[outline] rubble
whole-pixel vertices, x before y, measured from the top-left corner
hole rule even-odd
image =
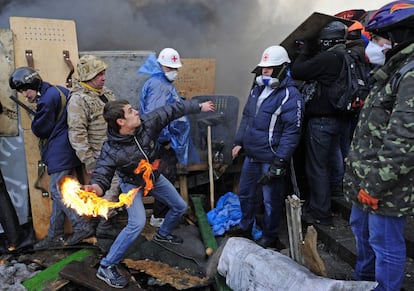
[[[25,264],[27,263],[16,261],[18,260],[14,259],[9,255],[1,256],[0,267],[0,290],[19,291],[24,290],[28,290],[20,283],[36,275],[40,271],[37,264],[33,263]]]

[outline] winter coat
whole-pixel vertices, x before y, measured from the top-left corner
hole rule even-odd
[[[108,130],[108,140],[104,143],[99,160],[97,162],[97,166],[92,176],[90,184],[98,184],[103,190],[107,190],[110,186],[113,175],[116,171],[123,183],[129,183],[139,187],[143,185],[142,174],[134,174],[134,170],[138,165],[141,160],[154,161],[157,155],[157,138],[162,129],[171,121],[184,115],[200,112],[199,104],[197,100],[189,100],[182,102],[164,106],[157,109],[148,114],[141,116],[141,125],[138,127],[133,135],[122,135],[112,130]]]
[[[385,65],[374,72],[374,83],[360,114],[360,120],[356,129],[348,158],[344,184],[345,198],[358,207],[383,215],[396,217],[414,214],[414,111],[414,74],[413,70],[404,75],[399,85],[396,96],[392,96],[391,91],[393,82],[398,75],[398,70],[405,64],[414,60],[414,40],[408,45],[400,45],[386,53],[392,56]],[[360,203],[357,198],[358,193],[361,188],[379,200],[379,208],[375,211]]]
[[[72,146],[75,150],[78,157],[85,166],[86,170],[90,170],[95,169],[96,160],[99,158],[100,151],[103,143],[106,139],[107,124],[103,117],[103,110],[105,102],[101,100],[98,93],[87,88],[76,82],[70,93],[70,99],[68,103],[68,115],[69,137]],[[115,100],[115,97],[112,91],[104,87],[101,94],[105,95],[108,100]]]
[[[313,57],[309,58],[303,54],[298,56],[293,65],[291,70],[293,78],[304,81],[311,81],[315,80],[318,81],[318,94],[315,95],[314,98],[307,102],[305,114],[310,117],[333,117],[338,116],[338,111],[332,106],[330,92],[330,88],[338,78],[344,61],[343,56],[335,51],[342,44],[339,44],[326,51],[322,51]]]
[[[281,83],[278,88],[273,90],[267,98],[263,101],[256,114],[256,106],[258,98],[266,86],[255,86],[251,91],[246,104],[243,110],[242,117],[235,139],[235,144],[243,147],[247,156],[261,162],[269,163],[276,158],[288,161],[291,157],[300,140],[302,121],[303,117],[304,103],[295,83],[292,78],[286,77]],[[284,97],[288,97],[287,101],[282,105]],[[276,114],[279,108],[281,114]]]
[[[49,175],[54,173],[72,169],[80,165],[80,162],[71,146],[68,137],[67,114],[67,101],[63,104],[62,105],[60,92],[53,86],[47,82],[43,82],[40,91],[40,97],[37,102],[37,107],[35,115],[31,125],[32,132],[40,139],[47,139],[47,142],[40,153],[43,161],[47,166],[47,170]],[[65,87],[58,86],[60,90],[64,93],[67,100],[69,92]],[[58,114],[62,111],[60,118]]]
[[[167,104],[173,104],[176,102],[183,102],[177,91],[173,83],[167,79],[160,65],[156,60],[154,54],[151,54],[142,67],[137,72],[151,75],[142,87],[140,101],[140,114],[143,115]],[[188,165],[188,151],[190,140],[190,123],[187,117],[183,116],[181,118],[174,120],[165,127],[161,132],[158,140],[162,145],[170,142],[176,154],[178,160],[181,164]]]

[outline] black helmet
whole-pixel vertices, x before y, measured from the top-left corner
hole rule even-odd
[[[332,21],[322,28],[320,32],[319,38],[322,40],[345,40],[347,36],[347,26],[343,23],[339,21]]]
[[[20,67],[14,71],[10,77],[9,82],[11,89],[14,89],[20,92],[25,90],[30,89],[37,91],[39,91],[42,83],[42,80],[38,72],[33,69],[34,68],[26,67]]]

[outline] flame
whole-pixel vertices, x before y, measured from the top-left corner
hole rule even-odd
[[[128,193],[121,193],[119,196],[119,202],[112,202],[98,196],[95,192],[91,192],[81,189],[81,185],[75,177],[65,176],[59,181],[59,187],[62,195],[62,199],[65,205],[75,210],[79,215],[86,216],[91,216],[95,217],[100,216],[107,218],[109,210],[119,208],[125,206],[129,207],[132,203],[141,186],[136,188],[131,189]],[[145,182],[144,191],[143,195],[146,196],[153,188],[153,182],[151,178],[152,170],[157,168],[157,164],[152,165],[145,160],[141,160],[134,172],[136,174],[142,173],[143,178]]]
[[[146,196],[153,188],[153,181],[151,178],[152,172],[153,174],[153,168],[154,170],[158,169],[159,164],[159,160],[155,160],[153,164],[151,164],[145,160],[141,160],[138,165],[136,169],[134,171],[135,174],[143,173],[142,175],[145,182],[145,184],[143,196]]]

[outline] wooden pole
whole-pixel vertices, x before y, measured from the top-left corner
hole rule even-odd
[[[210,203],[211,209],[213,209],[215,204],[214,189],[214,178],[213,171],[212,152],[212,146],[211,127],[209,124],[207,127],[207,135],[208,155],[208,160],[209,172],[210,192]]]

